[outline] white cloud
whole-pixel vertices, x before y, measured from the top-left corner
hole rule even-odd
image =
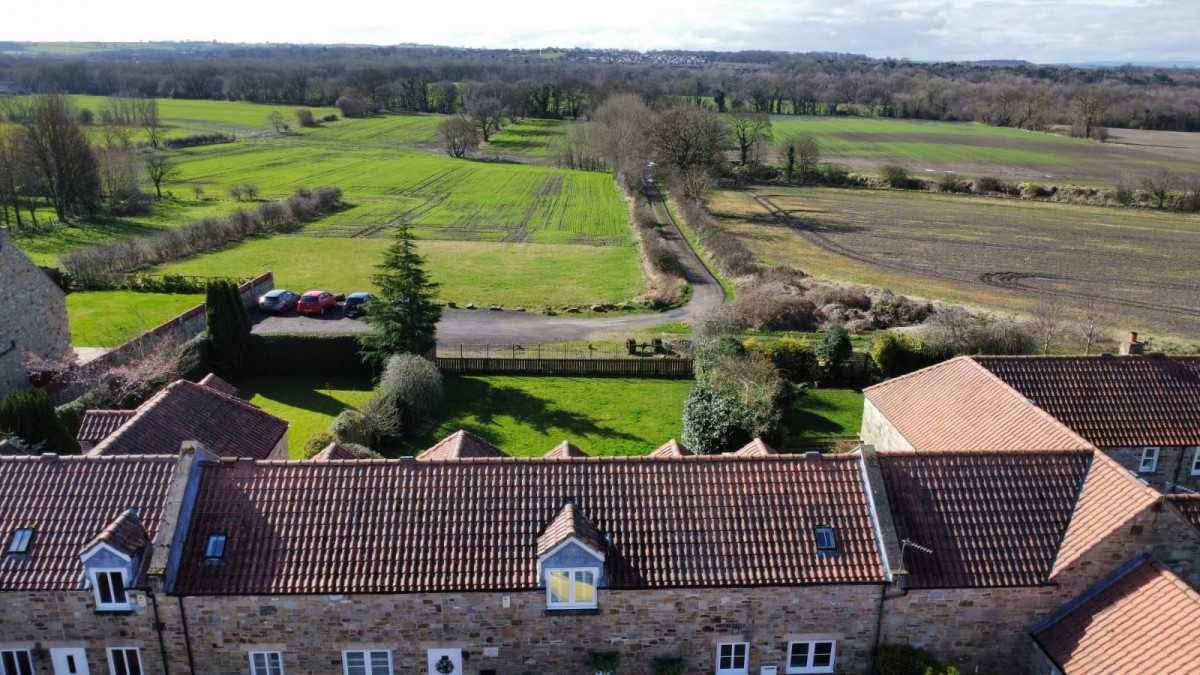
[[[721,50],[754,49],[851,52],[918,59],[1022,58],[1040,62],[1200,60],[1200,43],[1194,36],[1200,21],[1200,2],[1189,0],[877,0],[609,0],[587,2],[563,0],[412,2],[406,0],[345,2],[218,0],[184,5],[153,0],[57,0],[52,3],[7,3],[0,26],[0,39],[102,41],[190,40],[392,44],[406,42],[483,47],[583,46],[646,49],[692,48]]]

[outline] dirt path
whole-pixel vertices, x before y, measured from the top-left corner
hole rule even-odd
[[[726,299],[725,292],[683,236],[670,214],[657,187],[647,186],[646,193],[657,221],[666,226],[668,245],[673,248],[684,269],[686,280],[692,288],[692,297],[680,308],[658,313],[618,315],[592,318],[552,316],[523,312],[453,309],[446,309],[438,326],[438,342],[444,344],[467,342],[515,343],[541,343],[594,340],[603,337],[620,337],[665,324],[692,320],[721,305]],[[332,317],[320,318],[293,316],[257,317],[253,330],[257,333],[286,332],[335,332],[365,330],[368,326],[360,321]]]

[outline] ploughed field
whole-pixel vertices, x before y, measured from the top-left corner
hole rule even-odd
[[[777,143],[796,133],[810,132],[820,141],[821,160],[872,171],[882,164],[898,164],[906,167],[913,176],[954,173],[966,176],[993,176],[1009,181],[1064,185],[1108,185],[1126,177],[1136,183],[1137,177],[1164,168],[1181,173],[1200,174],[1200,144],[1193,134],[1171,132],[1114,130],[1108,143],[971,123],[841,117],[808,117],[774,116],[772,129]]]
[[[1106,307],[1115,329],[1128,327],[1195,339],[1200,336],[1200,276],[1195,265],[1200,258],[1200,215],[899,191],[811,188],[764,188],[752,191],[723,191],[709,204],[728,229],[744,241],[761,260],[771,264],[789,264],[810,273],[892,288],[896,291],[1001,310],[1023,312],[1042,299],[1051,300],[1068,315],[1090,301]]]

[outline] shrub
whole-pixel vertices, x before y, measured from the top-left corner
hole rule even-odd
[[[980,194],[991,193],[1008,194],[1011,190],[1010,186],[1002,180],[996,177],[980,177],[975,182],[975,191]]]
[[[789,380],[798,381],[811,379],[816,360],[807,341],[791,337],[784,337],[767,348],[766,355],[778,371]]]
[[[872,651],[875,670],[881,675],[925,675],[927,669],[931,669],[935,672],[941,672],[944,666],[928,651],[907,645],[895,644],[886,644],[875,647]]]
[[[294,113],[298,123],[301,127],[312,127],[317,126],[317,122],[313,113],[312,110],[305,108],[296,108]]]
[[[699,200],[686,196],[681,178],[673,174],[667,180],[669,194],[678,214],[684,223],[694,231],[702,248],[709,254],[724,273],[730,276],[739,276],[752,273],[758,270],[753,254],[740,239],[726,232],[715,218],[705,210],[703,205]]]
[[[936,183],[936,187],[939,192],[950,193],[961,193],[970,192],[970,182],[954,174],[943,174],[938,179]]]
[[[80,449],[75,439],[71,436],[62,420],[57,416],[55,408],[50,398],[44,391],[37,389],[12,391],[0,400],[0,433],[20,438],[26,450],[67,454],[78,454]]]
[[[995,316],[988,314],[973,314],[962,307],[950,307],[942,310],[926,324],[920,335],[926,357],[936,360],[944,360],[955,356],[969,354],[1006,355],[1035,353],[1038,341],[1028,328],[1009,318]]]
[[[781,292],[773,285],[756,287],[742,292],[734,300],[733,307],[743,318],[747,325],[756,329],[766,331],[783,330],[812,331],[816,324],[816,306],[800,294]]]
[[[841,371],[851,356],[853,351],[848,332],[844,327],[835,327],[825,332],[821,340],[814,346],[812,351],[819,363],[829,374],[834,375]]]
[[[292,376],[351,376],[374,375],[372,370],[361,357],[355,333],[278,333],[274,334],[252,334],[250,343],[251,349],[250,369],[254,375],[265,376],[285,372]]]
[[[591,652],[586,659],[586,665],[592,670],[598,673],[610,674],[615,672],[620,665],[621,659],[619,652]]]
[[[236,141],[236,137],[232,135],[217,133],[200,133],[187,136],[170,138],[163,140],[164,147],[171,149],[177,149],[215,144],[228,143]]]
[[[791,389],[771,362],[762,354],[753,353],[729,357],[709,370],[704,377],[706,382],[718,396],[734,399],[741,414],[734,421],[748,436],[776,439],[785,435],[781,424],[783,412],[790,399]]]
[[[928,364],[921,342],[913,336],[889,331],[885,331],[877,335],[873,341],[870,350],[870,356],[876,370],[882,378],[887,379],[918,370]]]
[[[339,443],[340,447],[350,453],[357,459],[384,459],[383,455],[363,445],[355,443]]]
[[[652,675],[682,675],[685,669],[685,663],[683,658],[678,657],[664,658],[655,658],[652,662],[651,667]]]
[[[304,448],[304,458],[310,459],[317,454],[331,443],[339,441],[332,431],[323,429],[316,432],[306,441]]]
[[[360,117],[366,114],[369,108],[369,104],[367,100],[355,94],[348,94],[340,97],[336,100],[335,105],[341,112],[342,116],[348,118]]]
[[[907,189],[910,185],[910,179],[908,171],[905,167],[899,165],[889,164],[879,167],[879,173],[880,181],[886,186],[897,189]]]
[[[370,430],[366,428],[363,412],[352,408],[344,410],[335,417],[330,425],[330,430],[337,438],[340,443],[370,444],[372,437]]]
[[[388,399],[399,414],[401,429],[406,431],[414,429],[432,413],[440,408],[444,395],[444,386],[442,374],[434,363],[422,357],[409,353],[393,355],[389,360],[381,377],[379,388],[380,394]]]
[[[870,309],[872,302],[870,296],[860,287],[853,287],[829,285],[819,285],[811,288],[805,294],[807,298],[817,306],[822,306],[830,304],[838,304],[848,308],[863,310]]]
[[[697,378],[704,377],[707,372],[728,358],[745,354],[745,346],[737,338],[730,335],[713,336],[693,340],[692,353],[694,368]]]
[[[685,402],[683,413],[683,433],[682,442],[696,453],[702,455],[720,454],[737,448],[750,440],[749,434],[737,424],[743,413],[735,398],[719,394],[706,383],[697,381]]]
[[[326,123],[335,122],[339,119],[337,115],[332,113],[326,115],[321,118],[321,121]]]

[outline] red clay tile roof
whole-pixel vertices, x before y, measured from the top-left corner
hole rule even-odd
[[[465,430],[459,430],[439,442],[421,454],[418,459],[422,461],[440,461],[482,458],[501,458],[509,456],[502,450]]]
[[[151,541],[156,536],[164,501],[178,458],[174,456],[64,457],[52,459],[37,457],[0,457],[0,538],[6,539],[15,528],[31,527],[35,530],[27,557],[0,557],[0,590],[78,590],[83,570],[79,557],[85,546],[130,508],[136,509]]]
[[[1162,446],[1181,446],[1200,445],[1200,356],[1134,356],[1056,357],[976,357],[976,361],[1014,389],[1098,447]]]
[[[1143,510],[1148,508],[1162,497],[1158,491],[1144,484],[1118,463],[1103,452],[1097,451],[1094,455],[1070,525],[1060,547],[1051,575],[1055,576],[1079,559],[1085,557],[1093,547],[1121,528]]]
[[[197,383],[204,386],[231,397],[237,396],[238,388],[232,384],[215,375],[214,373],[209,373]]]
[[[606,551],[605,541],[602,535],[573,502],[567,501],[537,540],[537,555],[541,557],[569,539],[576,539],[585,545],[602,554]]]
[[[136,411],[128,410],[87,410],[84,415],[77,436],[79,442],[86,442],[97,443],[110,435],[118,428],[135,415]]]
[[[359,459],[356,455],[334,441],[328,445],[310,459],[314,461],[347,460],[355,460]]]
[[[1167,500],[1175,506],[1184,518],[1188,520],[1196,528],[1200,529],[1200,494],[1173,494],[1167,496]]]
[[[1083,597],[1083,602],[1034,634],[1037,642],[1066,675],[1110,675],[1120,673],[1195,673],[1200,662],[1200,640],[1195,635],[1200,622],[1200,595],[1158,561],[1147,556],[1118,578],[1103,583]]]
[[[247,402],[185,380],[180,380],[169,385],[138,408],[133,417],[89,452],[91,456],[177,453],[183,441],[197,441],[207,450],[219,456],[266,459],[288,430],[288,422],[274,416]]]
[[[917,451],[1040,450],[1089,449],[1091,445],[1083,438],[1027,400],[969,357],[959,357],[864,389],[864,394]],[[905,448],[877,448],[882,451]]]
[[[656,458],[678,458],[694,456],[694,453],[675,439],[671,439],[649,454],[649,457]]]
[[[742,457],[757,457],[777,455],[777,451],[766,444],[759,438],[755,438],[740,449],[731,454]]]
[[[879,452],[878,456],[898,538],[934,549],[931,555],[909,546],[902,561],[909,574],[909,585],[915,588],[1022,586],[1046,583],[1093,454],[1089,451],[1044,452],[1040,453],[991,451],[968,453]]]
[[[578,458],[588,457],[588,455],[567,440],[563,440],[562,442],[546,453],[543,457],[547,459]]]
[[[183,553],[177,592],[192,594],[352,593],[536,589],[537,538],[570,498],[600,531],[613,534],[608,563],[613,587],[626,588],[878,582],[885,578],[857,456],[831,458],[784,456],[758,458],[698,457],[685,461],[627,457],[554,460],[508,458],[433,462],[381,460],[350,462],[223,461],[204,465],[188,540]],[[818,555],[813,528],[822,524],[835,527],[840,555]],[[204,564],[204,543],[211,533],[229,533],[222,565]]]
[[[101,543],[132,557],[136,555],[151,543],[148,533],[138,518],[134,509],[128,509],[120,515],[94,538],[80,549],[79,554],[82,555]]]

